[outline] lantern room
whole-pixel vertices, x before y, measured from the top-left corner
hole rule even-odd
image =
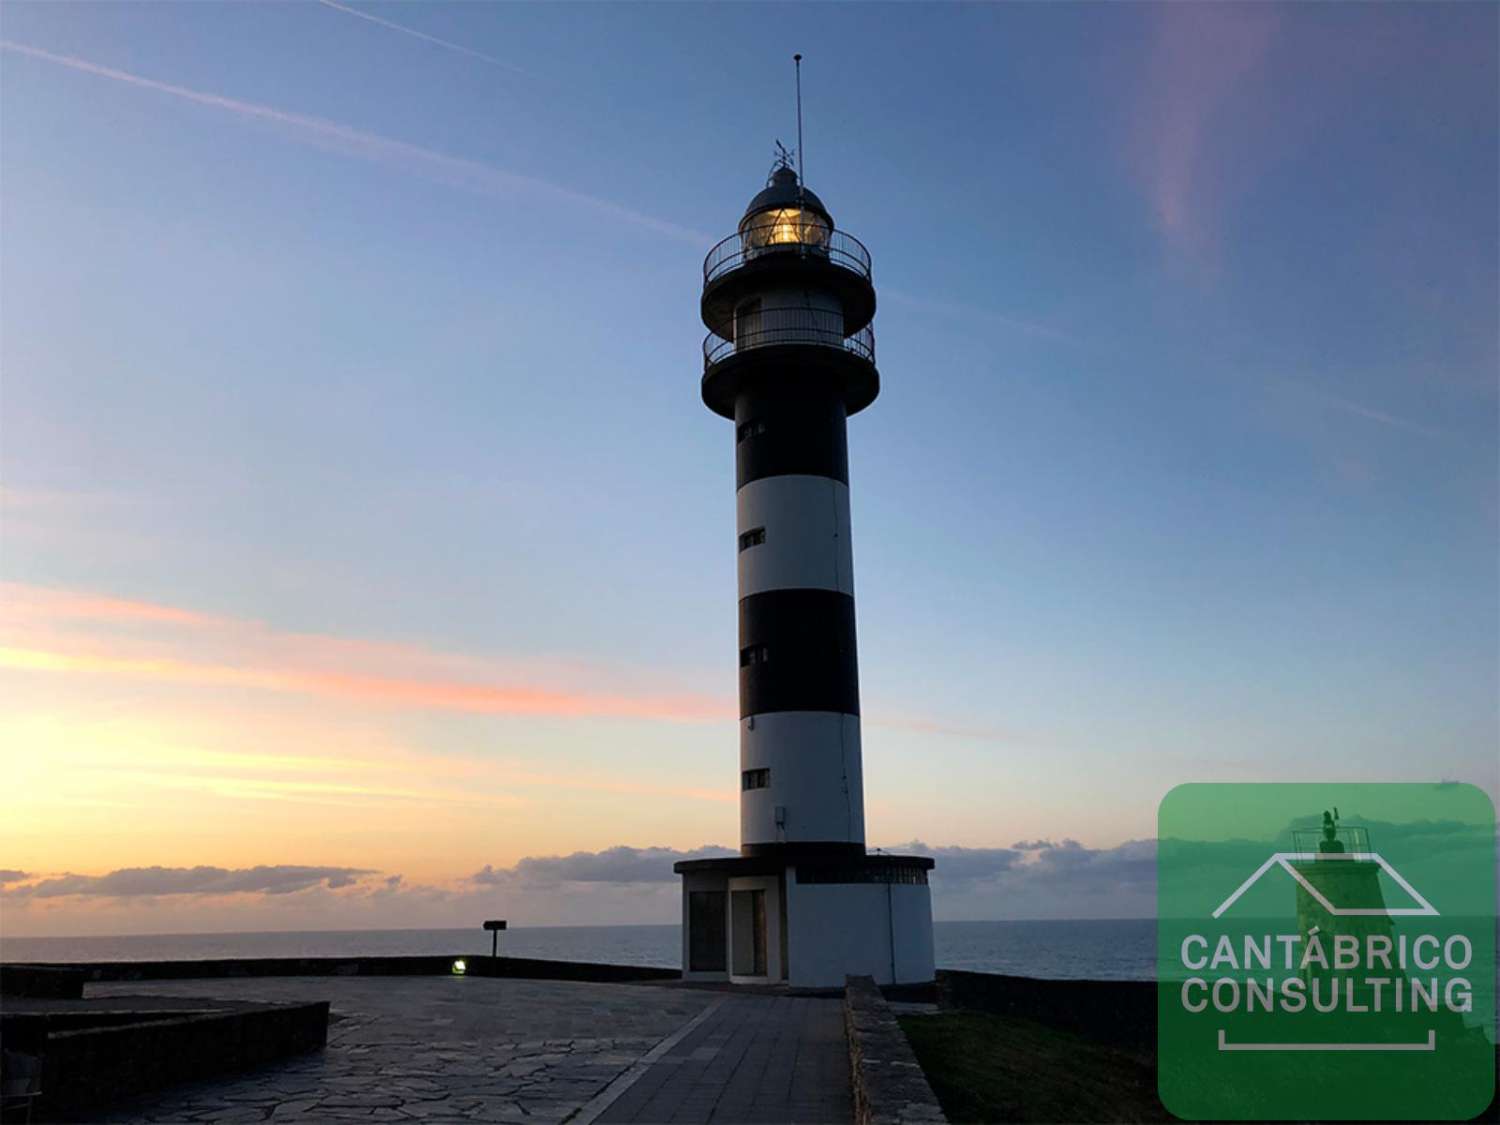
[[[826,247],[833,229],[832,218],[817,196],[802,187],[794,170],[785,163],[774,170],[767,186],[752,199],[739,225],[738,232],[748,252],[783,246]]]

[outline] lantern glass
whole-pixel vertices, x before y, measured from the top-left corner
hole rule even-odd
[[[821,215],[813,211],[794,207],[787,207],[759,212],[746,218],[741,224],[740,233],[748,250],[796,244],[817,247],[826,246],[831,232],[828,221]]]

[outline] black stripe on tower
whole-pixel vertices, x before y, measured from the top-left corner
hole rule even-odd
[[[846,412],[842,398],[823,386],[794,383],[796,373],[791,373],[789,381],[742,391],[734,401],[737,438],[737,488],[766,477],[793,474],[825,476],[848,484],[848,465]]]
[[[850,594],[816,589],[786,589],[762,592],[741,599],[739,607],[740,666],[739,692],[741,717],[778,711],[822,711],[859,715],[859,705],[854,603]]]

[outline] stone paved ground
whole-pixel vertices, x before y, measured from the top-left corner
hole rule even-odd
[[[110,1121],[492,1121],[561,1122],[664,1039],[718,999],[713,993],[645,986],[455,977],[321,977],[149,982],[89,986],[87,995],[161,995],[278,1001],[329,999],[332,1003],[328,1048],[220,1082],[197,1083],[121,1109]]]
[[[736,1125],[777,1122],[849,1123],[853,1116],[850,1071],[841,1000],[782,996],[733,995],[656,1061],[597,1117],[600,1124],[706,1122]]]
[[[853,1111],[840,1002],[836,1000],[736,994],[670,987],[476,978],[406,977],[318,977],[172,981],[90,985],[87,996],[140,995],[278,1001],[327,999],[333,1002],[327,1049],[222,1081],[192,1084],[120,1109],[110,1122],[175,1121],[251,1122],[376,1121],[467,1122],[657,1122],[849,1122]]]

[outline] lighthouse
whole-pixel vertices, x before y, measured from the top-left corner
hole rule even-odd
[[[934,974],[928,858],[866,852],[847,431],[848,419],[873,403],[880,390],[872,324],[877,303],[870,254],[858,239],[837,227],[830,211],[806,186],[784,151],[764,188],[752,197],[735,232],[715,245],[705,258],[700,312],[706,328],[701,395],[708,409],[732,423],[735,457],[738,620],[740,856],[677,863],[683,879],[683,978],[819,988],[842,986],[848,974],[872,975],[880,984],[930,982]]]

